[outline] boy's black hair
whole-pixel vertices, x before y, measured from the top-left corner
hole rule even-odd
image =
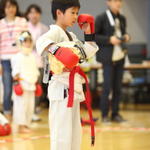
[[[26,11],[25,15],[27,18],[28,15],[31,11],[31,9],[36,9],[34,10],[40,14],[42,14],[42,11],[40,6],[36,4],[32,4],[30,5],[29,6]]]
[[[1,8],[2,6],[2,14],[3,14],[2,18],[5,17],[5,10],[7,3],[11,3],[9,4],[16,6],[16,16],[21,16],[21,14],[19,10],[19,6],[16,0],[3,0],[2,3]]]
[[[57,18],[56,12],[58,9],[64,13],[65,13],[66,9],[70,8],[71,7],[79,7],[80,9],[80,4],[79,0],[52,0],[51,9],[53,19],[56,20]]]

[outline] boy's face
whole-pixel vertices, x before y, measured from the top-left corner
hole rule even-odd
[[[65,13],[62,13],[61,11],[60,19],[61,23],[65,26],[67,27],[71,27],[76,23],[78,16],[79,8],[77,7],[73,7],[66,9]]]
[[[30,39],[26,39],[23,43],[22,41],[22,46],[26,48],[32,48],[32,40]]]
[[[15,5],[13,5],[9,2],[7,2],[5,9],[5,15],[10,17],[14,17],[16,15],[17,9]]]
[[[32,40],[31,39],[27,39],[23,42],[22,43],[21,53],[25,54],[23,55],[27,55],[31,54],[31,53],[33,49],[32,44]]]
[[[29,13],[27,17],[28,17],[29,21],[34,24],[37,24],[40,20],[41,16],[42,15],[38,12],[33,8],[32,8]]]
[[[122,0],[108,0],[107,3],[108,6],[112,11],[119,12],[122,6]]]

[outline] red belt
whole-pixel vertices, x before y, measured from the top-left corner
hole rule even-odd
[[[93,146],[95,142],[95,136],[94,123],[92,115],[91,100],[90,90],[88,84],[88,80],[85,74],[79,66],[77,66],[70,72],[69,81],[69,94],[68,103],[67,107],[71,107],[73,106],[74,94],[74,78],[76,73],[77,73],[82,76],[85,80],[86,84],[85,101],[88,111],[90,119],[91,129],[91,145]]]

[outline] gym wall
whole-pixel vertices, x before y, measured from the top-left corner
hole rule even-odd
[[[127,17],[128,28],[127,29],[129,33],[132,37],[132,41],[130,42],[137,43],[150,43],[150,18],[149,14],[150,16],[150,13],[148,13],[150,6],[150,0],[142,0],[144,1],[138,0],[124,0],[123,5],[122,13]],[[42,21],[46,24],[48,25],[53,23],[52,16],[51,18],[51,13],[50,0],[18,0],[21,10],[25,11],[27,7],[28,6],[33,3],[40,5],[43,11]],[[99,15],[98,14],[103,12],[106,8],[106,0],[80,0],[81,4],[81,8],[80,13],[89,13],[94,15],[95,16]],[[76,27],[75,25],[74,30],[80,38],[81,40],[83,35],[77,26]]]

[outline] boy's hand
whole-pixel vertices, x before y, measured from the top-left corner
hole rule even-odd
[[[86,34],[91,34],[91,28],[89,23],[84,23],[81,28],[84,32]]]

